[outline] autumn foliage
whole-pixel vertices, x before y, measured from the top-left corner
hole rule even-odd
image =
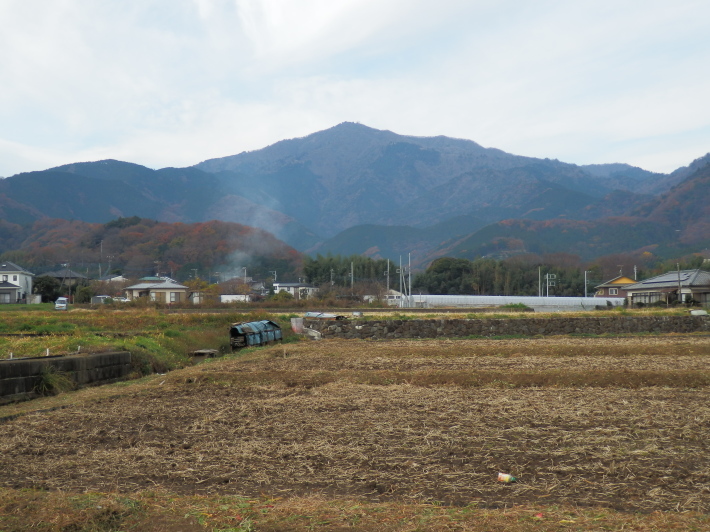
[[[0,233],[0,250],[4,259],[13,261],[37,273],[54,269],[67,262],[73,270],[92,275],[98,274],[100,264],[105,274],[109,269],[123,272],[125,276],[138,277],[158,272],[184,278],[197,269],[197,275],[205,277],[219,271],[228,275],[232,269],[247,267],[255,274],[277,269],[281,275],[295,275],[301,266],[301,254],[265,231],[236,223],[217,221],[190,224],[161,222],[135,217],[121,218],[105,224],[98,224],[57,219],[42,219],[27,227],[4,224]]]

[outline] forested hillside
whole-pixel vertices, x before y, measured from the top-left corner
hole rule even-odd
[[[204,279],[242,275],[246,266],[250,276],[269,277],[269,271],[276,271],[284,278],[294,278],[301,269],[301,254],[264,231],[235,223],[215,221],[191,224],[158,222],[153,220],[133,217],[119,219],[103,224],[96,224],[58,219],[44,219],[24,227],[3,222],[0,226],[0,249],[3,259],[12,261],[36,273],[58,269],[65,263],[74,271],[93,277],[109,271],[118,272],[133,278],[159,273],[183,280],[196,275]]]

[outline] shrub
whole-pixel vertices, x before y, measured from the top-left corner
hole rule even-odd
[[[47,366],[42,371],[39,382],[35,386],[34,390],[37,394],[45,396],[50,395],[54,395],[75,389],[76,385],[72,378],[67,374],[63,372],[57,371],[55,367],[51,366]]]
[[[501,309],[526,312],[533,311],[533,309],[522,303],[510,303],[500,307]]]

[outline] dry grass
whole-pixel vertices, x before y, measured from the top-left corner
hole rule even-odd
[[[66,498],[92,492],[113,500],[124,524],[155,514],[167,520],[190,514],[197,529],[272,530],[484,530],[502,526],[509,530],[605,529],[626,526],[642,530],[707,529],[710,509],[710,386],[710,337],[668,336],[648,338],[553,338],[524,340],[328,341],[277,346],[146,379],[132,385],[108,386],[1,408],[0,416],[27,413],[4,423],[0,435],[0,480],[4,500],[49,497],[26,514],[68,504]],[[496,481],[498,470],[516,475],[520,482],[506,485]],[[139,501],[142,513],[125,510],[121,497]],[[166,498],[181,511],[163,513]],[[0,524],[13,513],[0,505]],[[664,512],[640,515],[617,512]],[[56,514],[71,518],[70,510]]]

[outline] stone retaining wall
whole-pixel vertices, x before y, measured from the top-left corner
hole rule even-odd
[[[56,371],[63,373],[72,378],[77,385],[98,384],[120,380],[128,376],[131,371],[131,354],[126,351],[69,356],[60,356],[7,360],[0,360],[0,403],[30,398],[36,395],[34,390],[40,382],[44,371],[51,367]]]
[[[524,336],[580,334],[671,333],[710,332],[710,318],[706,316],[689,316],[639,317],[620,316],[616,317],[573,317],[502,319],[460,319],[364,320],[327,321],[323,320],[304,320],[303,326],[319,331],[323,338],[377,339],[456,337],[479,336],[485,337],[498,336]]]

